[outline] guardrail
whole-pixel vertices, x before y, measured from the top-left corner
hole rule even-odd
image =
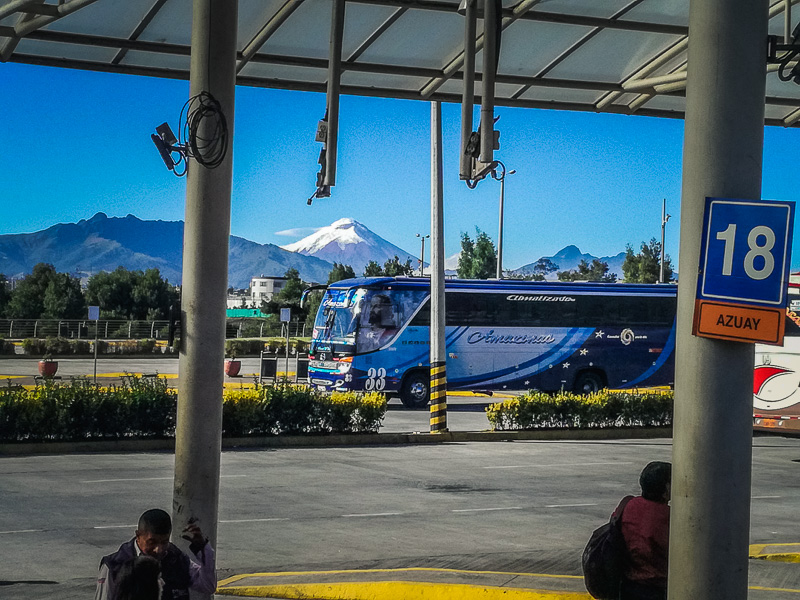
[[[0,336],[10,339],[61,337],[73,339],[93,339],[97,336],[102,339],[166,339],[168,335],[168,320],[142,321],[114,320],[101,320],[97,321],[89,320],[0,319]]]
[[[97,337],[104,340],[125,339],[168,339],[168,320],[145,321],[141,320],[57,320],[35,319],[0,319],[0,338],[13,339],[59,337],[91,340]],[[226,324],[226,338],[261,337],[287,337],[287,327],[289,337],[305,337],[306,331],[305,322],[278,323],[242,318],[230,318]]]

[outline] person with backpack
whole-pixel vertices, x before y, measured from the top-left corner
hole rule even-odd
[[[667,462],[654,461],[645,466],[640,475],[639,481],[642,492],[640,496],[625,498],[616,509],[612,518],[618,518],[626,552],[622,573],[619,600],[667,600],[667,572],[668,564],[671,480],[672,465]]]
[[[643,469],[639,480],[642,491],[642,496],[627,496],[622,499],[608,522],[594,531],[582,554],[581,563],[587,590],[592,597],[599,600],[666,600],[667,572],[669,533],[671,478],[671,464],[664,462],[651,462]]]

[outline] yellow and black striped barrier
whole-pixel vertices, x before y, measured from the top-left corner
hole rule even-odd
[[[430,433],[440,433],[448,431],[447,424],[446,386],[446,365],[445,361],[441,361],[432,363],[430,371],[431,384],[430,389]]]

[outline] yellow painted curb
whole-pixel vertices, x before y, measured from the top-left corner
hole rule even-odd
[[[248,577],[273,577],[321,575],[368,574],[382,573],[429,572],[474,575],[495,575],[532,578],[569,579],[583,580],[582,576],[576,575],[544,574],[525,572],[515,572],[480,570],[471,570],[428,567],[407,567],[405,568],[365,569],[302,571],[261,572],[235,575],[218,582],[218,586],[228,585]]]
[[[388,598],[401,598],[405,600],[534,600],[538,599],[555,600],[584,600],[591,597],[586,593],[568,592],[559,592],[544,590],[493,587],[462,584],[441,584],[414,582],[390,581],[380,582],[309,584],[255,586],[234,586],[217,589],[217,594],[253,597],[270,597],[303,600],[384,600]]]
[[[769,544],[754,544],[750,546],[749,558],[756,559],[779,562],[796,563],[800,563],[800,543],[771,543]],[[789,547],[799,550],[798,552],[789,552],[785,550]],[[784,551],[775,551],[780,548]]]

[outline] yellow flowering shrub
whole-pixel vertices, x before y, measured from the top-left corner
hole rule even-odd
[[[554,395],[532,390],[520,396],[489,405],[486,409],[487,418],[493,430],[524,430],[546,428],[586,428],[636,426],[663,426],[672,424],[673,393],[669,392],[646,391],[642,392],[612,392],[605,390],[585,396],[564,391]]]
[[[121,384],[103,387],[82,380],[65,384],[48,380],[32,389],[9,385],[0,388],[0,441],[24,441],[118,439],[130,437],[174,437],[176,419],[177,391],[168,387],[165,379],[126,376]],[[225,391],[222,400],[223,436],[377,432],[386,413],[386,399],[379,393],[337,393],[327,395],[302,385],[280,382],[274,385],[238,390]]]

